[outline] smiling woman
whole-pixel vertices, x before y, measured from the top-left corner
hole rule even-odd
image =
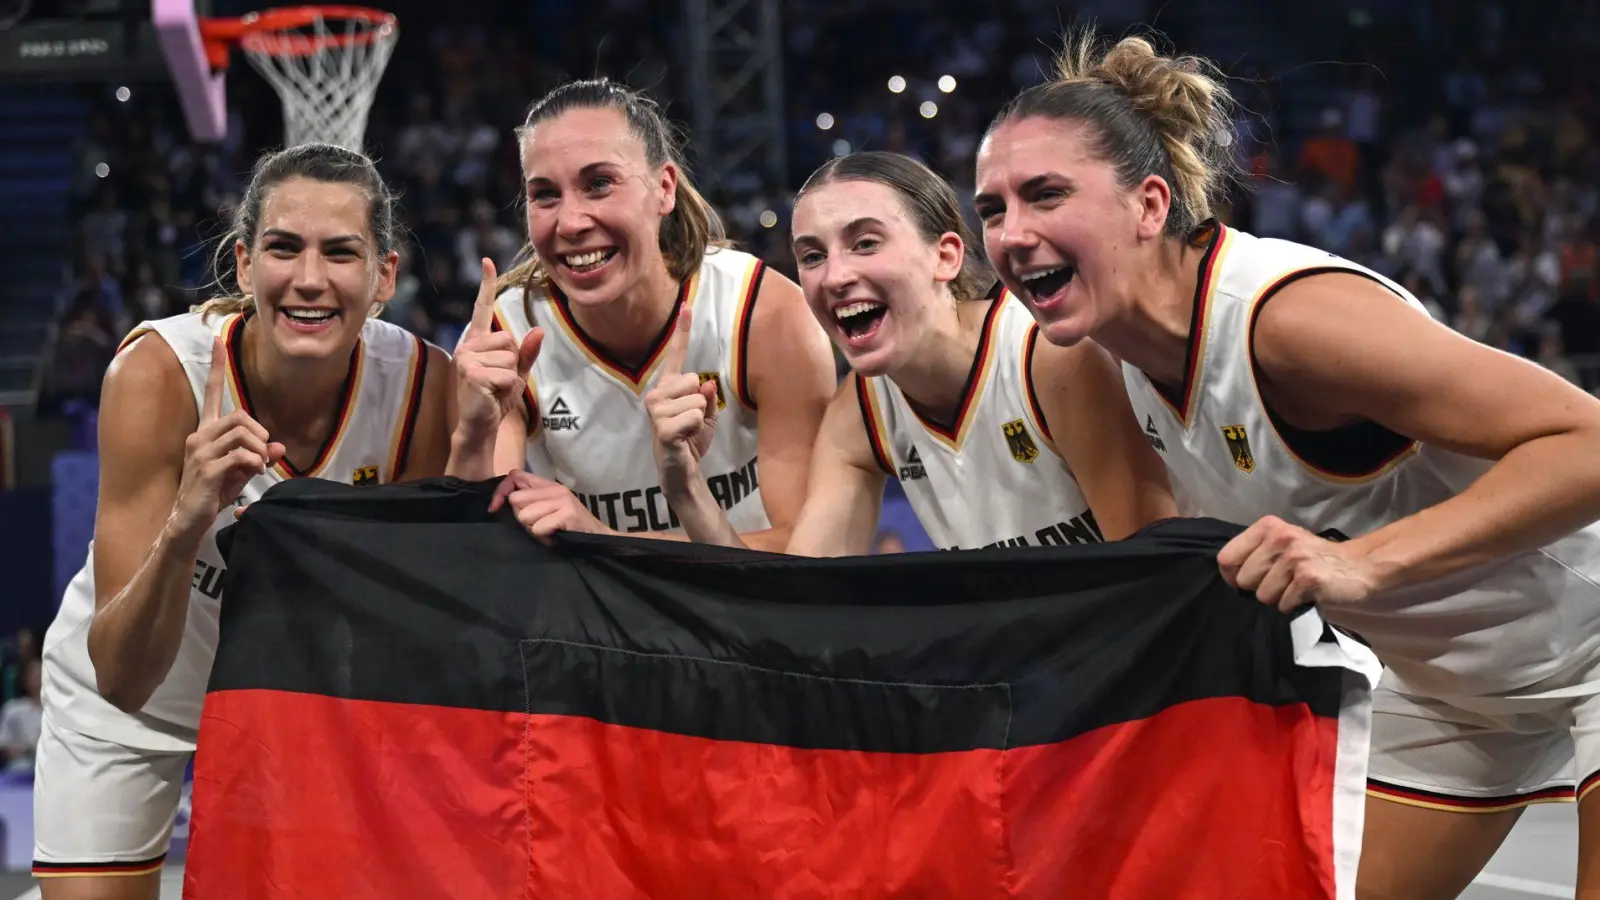
[[[263,157],[238,208],[230,243],[240,292],[179,316],[141,324],[125,339],[106,376],[100,419],[100,481],[94,540],[85,566],[71,582],[44,641],[42,699],[45,715],[36,761],[35,873],[48,900],[142,900],[155,895],[215,649],[225,565],[215,538],[240,509],[286,478],[302,476],[365,484],[442,475],[448,455],[453,377],[444,352],[372,316],[393,293],[396,259],[393,202],[369,159],[334,146],[305,145]]]
[[[458,348],[460,418],[450,473],[473,480],[516,471],[504,494],[530,532],[544,540],[560,529],[682,538],[677,517],[665,500],[650,457],[652,437],[644,396],[668,374],[688,374],[722,422],[705,456],[706,478],[721,507],[756,546],[782,548],[801,504],[812,443],[834,382],[832,354],[794,284],[753,257],[725,245],[720,218],[688,180],[673,131],[650,99],[604,79],[565,84],[532,105],[519,134],[525,179],[529,241],[525,262],[497,281],[488,260],[473,322]],[[665,372],[666,347],[677,339],[685,372]]]
[[[1026,308],[998,289],[982,260],[966,250],[972,242],[951,187],[923,164],[899,153],[867,152],[835,158],[813,174],[796,198],[793,243],[806,302],[854,369],[828,408],[814,454],[806,501],[786,551],[804,556],[864,555],[875,537],[885,480],[897,476],[926,532],[942,548],[1080,543],[1119,539],[1174,511],[1162,468],[1130,411],[1113,361],[1091,342],[1064,349],[1042,343]],[[709,427],[693,381],[658,387],[648,402],[658,437],[657,456],[668,499],[695,540],[737,546],[743,543],[707,490],[700,469]]]

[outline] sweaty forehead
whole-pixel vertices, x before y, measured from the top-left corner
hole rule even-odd
[[[261,211],[260,230],[271,229],[290,231],[310,240],[325,234],[364,234],[367,229],[368,202],[363,192],[354,185],[321,182],[300,178],[293,178],[276,185],[265,196]]]
[[[645,161],[644,149],[620,111],[607,109],[582,109],[571,111],[536,125],[522,141],[521,156],[526,177],[557,179],[575,174],[584,167],[597,163],[612,163],[625,166],[642,166]]]
[[[876,182],[860,180],[841,180],[827,183],[807,191],[795,209],[794,231],[797,238],[805,236],[821,237],[838,231],[863,218],[871,218],[891,226],[909,223],[903,202],[895,190]]]
[[[988,135],[980,147],[976,162],[979,191],[993,190],[1005,185],[1015,185],[1048,171],[1072,173],[1101,162],[1090,153],[1092,133],[1091,126],[1081,122],[1035,116],[1005,123]]]

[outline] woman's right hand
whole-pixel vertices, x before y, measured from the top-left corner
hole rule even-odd
[[[664,489],[671,493],[682,489],[685,480],[696,475],[700,461],[713,443],[717,418],[716,384],[710,381],[702,382],[696,372],[682,372],[687,353],[692,316],[690,306],[683,305],[662,359],[662,368],[655,385],[646,395],[645,400],[655,434],[655,454]]]
[[[509,332],[493,330],[496,272],[493,261],[485,257],[482,261],[483,273],[471,320],[453,356],[457,377],[458,434],[472,441],[493,441],[501,421],[520,399],[543,339],[543,328],[533,327],[519,344]]]
[[[225,416],[220,413],[228,357],[219,336],[213,340],[212,359],[198,427],[186,440],[183,469],[174,508],[174,523],[184,534],[202,535],[223,510],[235,502],[251,478],[264,472],[285,455],[283,444],[271,442],[266,429],[242,409],[237,409]]]

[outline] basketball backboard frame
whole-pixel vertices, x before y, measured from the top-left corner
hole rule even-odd
[[[201,142],[220,142],[226,135],[226,69],[214,70],[208,60],[200,29],[199,17],[193,0],[151,0],[151,16],[158,40],[184,111],[192,137]]]

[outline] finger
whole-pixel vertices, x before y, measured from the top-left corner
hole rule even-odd
[[[706,409],[705,398],[697,392],[686,396],[661,399],[654,406],[651,411],[652,417],[659,421],[667,421],[687,413],[694,413],[702,417]]]
[[[230,473],[259,473],[265,471],[266,463],[263,457],[243,447],[235,447],[212,464],[213,472],[218,479],[225,479]]]
[[[534,487],[522,488],[513,492],[508,496],[507,501],[515,510],[519,510],[530,505],[534,505],[547,502],[566,503],[571,492],[559,485],[552,486],[542,485]]]
[[[1226,544],[1218,554],[1218,562],[1226,578],[1233,582],[1240,567],[1264,540],[1267,533],[1267,527],[1264,520],[1258,520]]]
[[[546,500],[530,504],[518,510],[516,518],[530,534],[547,544],[551,544],[554,532],[558,530],[560,502],[552,500]]]
[[[203,402],[199,425],[203,426],[218,419],[220,415],[224,383],[224,369],[227,364],[226,350],[222,338],[218,336],[213,339],[211,362]]]
[[[690,400],[693,404],[698,405],[702,386],[697,375],[693,374],[674,373],[661,376],[654,387],[646,394],[646,402],[648,407],[685,399]]]
[[[493,513],[506,503],[508,497],[514,492],[520,489],[519,476],[523,474],[521,470],[513,470],[504,476],[493,492],[488,511]]]
[[[1238,568],[1235,578],[1238,588],[1248,591],[1257,591],[1268,574],[1279,561],[1281,554],[1268,547],[1260,547]]]
[[[237,521],[241,518],[249,504],[239,506],[234,508],[233,518]]]
[[[1315,603],[1320,582],[1302,572],[1291,579],[1278,602],[1279,609],[1283,612],[1288,613],[1304,605]]]
[[[489,388],[490,393],[496,396],[514,395],[525,383],[517,374],[509,370],[501,369],[484,369],[472,375],[471,383],[477,386]]]
[[[524,381],[527,377],[538,356],[544,336],[544,329],[536,326],[525,336],[518,350],[517,357],[517,372]]]
[[[514,373],[519,362],[518,352],[514,346],[509,346],[504,349],[477,351],[471,357],[463,359],[463,369],[470,375],[481,370],[495,370]]]
[[[282,443],[274,442],[268,442],[267,447],[268,466],[275,465],[286,457],[286,448]]]
[[[242,409],[238,409],[219,420],[219,425],[226,426],[226,431],[235,428],[243,428],[255,435],[264,442],[271,439],[265,427]]]
[[[687,353],[692,321],[691,306],[685,301],[679,312],[663,356],[663,372],[670,374],[682,373]]]
[[[481,259],[482,269],[482,276],[469,327],[470,333],[474,335],[488,334],[492,328],[495,294],[495,284],[497,277],[495,266],[491,259],[485,257]]]
[[[241,424],[234,427],[224,434],[213,444],[216,454],[220,456],[237,448],[243,448],[264,459],[269,458],[267,443],[263,436]]]
[[[1268,605],[1276,605],[1295,577],[1296,567],[1286,559],[1281,559],[1266,572],[1254,592],[1259,602]]]
[[[700,392],[704,397],[704,422],[707,427],[714,427],[718,414],[718,407],[716,398],[717,386],[714,382],[707,381],[701,388]]]

